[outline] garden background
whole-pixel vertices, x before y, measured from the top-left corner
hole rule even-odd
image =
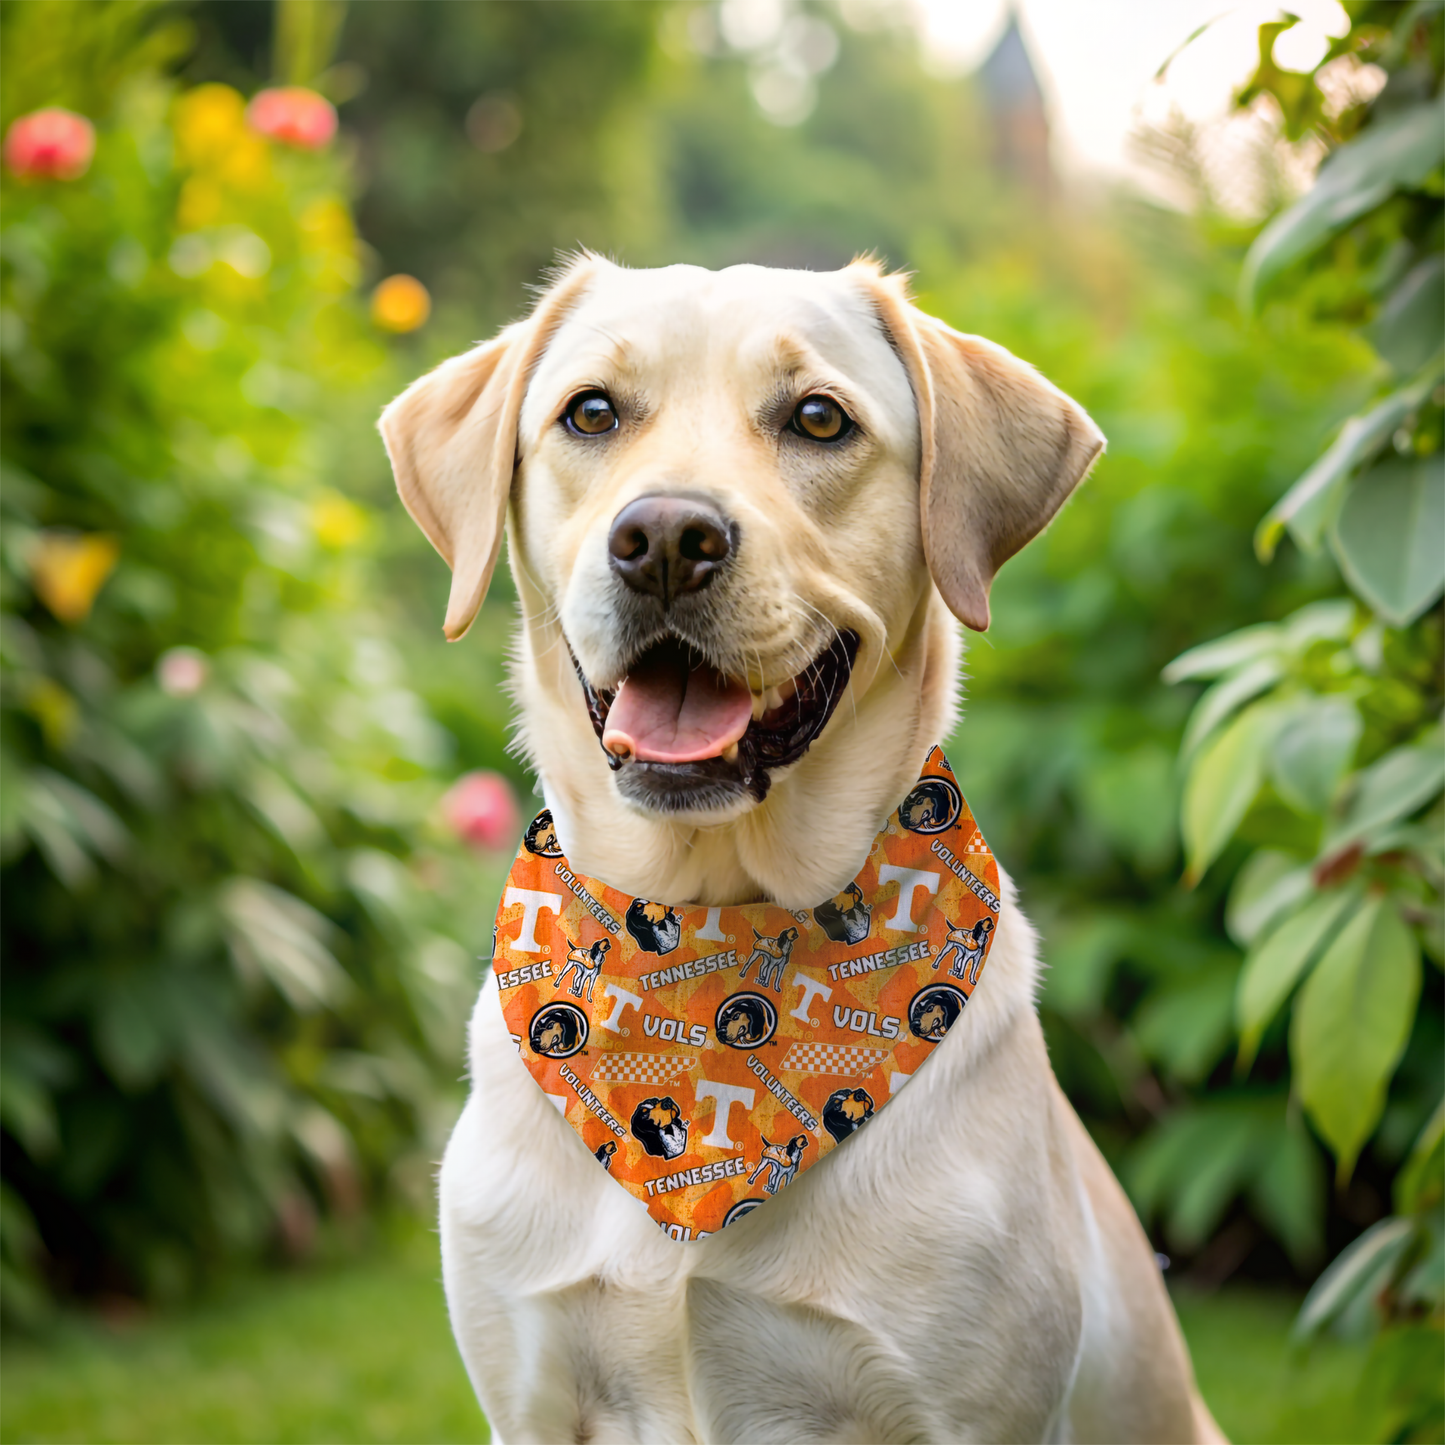
[[[1042,931],[1049,970],[1041,1005],[1055,1069],[1155,1236],[1220,1423],[1238,1439],[1441,1439],[1442,1348],[1441,585],[1445,577],[1445,472],[1442,468],[1442,5],[1349,0],[1329,50],[1309,72],[1275,62],[1286,19],[1260,31],[1260,65],[1231,118],[1205,127],[1156,106],[1135,141],[1157,184],[1141,189],[1056,172],[1045,107],[1016,27],[977,76],[937,75],[902,5],[776,0],[340,4],[340,0],[7,0],[0,8],[5,174],[0,236],[3,978],[0,1081],[4,1440],[479,1439],[485,1432],[447,1335],[429,1226],[433,1166],[461,1100],[462,1033],[504,868],[535,797],[506,748],[505,656],[515,603],[504,570],[466,642],[441,641],[446,571],[396,501],[373,418],[407,380],[518,315],[557,254],[582,244],[629,262],[835,266],[866,250],[910,271],[922,307],[1012,348],[1085,404],[1109,437],[1109,453],[1051,530],[1000,574],[989,635],[971,642],[964,721],[947,746],[974,810]]]

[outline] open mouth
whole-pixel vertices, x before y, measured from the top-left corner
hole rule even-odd
[[[613,771],[621,770],[625,793],[664,812],[717,804],[745,790],[761,801],[769,789],[769,771],[797,761],[824,729],[848,684],[859,643],[858,634],[845,629],[801,672],[779,686],[755,694],[746,681],[721,674],[687,643],[672,636],[651,645],[634,662],[616,690],[594,689],[577,667],[593,726]]]

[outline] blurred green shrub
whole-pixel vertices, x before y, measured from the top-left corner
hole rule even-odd
[[[333,149],[280,145],[248,125],[244,97],[225,85],[180,88],[165,75],[189,41],[173,12],[128,4],[25,4],[3,11],[4,118],[57,101],[95,122],[94,163],[76,180],[6,176],[0,304],[3,308],[3,545],[0,549],[5,983],[0,1121],[4,1125],[3,1284],[6,1310],[33,1319],[48,1289],[176,1295],[222,1264],[275,1248],[305,1254],[320,1211],[345,1218],[399,1180],[425,1196],[440,1069],[454,1078],[478,966],[457,940],[485,938],[485,923],[435,806],[453,743],[409,686],[373,555],[384,520],[335,485],[337,400],[386,382],[386,359],[352,294],[362,273],[343,164]]]
[[[1414,1142],[1393,1187],[1397,1213],[1365,1230],[1324,1273],[1304,1305],[1297,1331],[1378,1336],[1360,1391],[1360,1439],[1438,1439],[1445,1428],[1445,1112],[1438,970],[1445,965],[1445,751],[1441,592],[1445,587],[1445,207],[1445,126],[1440,93],[1445,64],[1445,12],[1437,5],[1353,5],[1350,28],[1308,77],[1277,71],[1269,54],[1275,36],[1293,20],[1262,27],[1259,70],[1240,99],[1271,95],[1296,134],[1310,125],[1334,143],[1309,194],[1271,221],[1250,249],[1242,278],[1243,304],[1254,309],[1291,292],[1310,308],[1359,328],[1378,353],[1377,396],[1340,426],[1334,441],[1272,508],[1256,535],[1261,559],[1269,562],[1285,532],[1307,554],[1329,549],[1351,593],[1313,604],[1274,624],[1257,624],[1186,652],[1164,674],[1171,680],[1211,679],[1185,732],[1182,822],[1190,878],[1248,849],[1230,890],[1226,922],[1246,954],[1234,1001],[1241,1076],[1287,1047],[1291,1094],[1334,1155],[1342,1186],[1377,1130],[1396,1159]],[[1379,96],[1341,108],[1320,73],[1368,64],[1385,73]],[[1426,980],[1421,952],[1436,966]]]

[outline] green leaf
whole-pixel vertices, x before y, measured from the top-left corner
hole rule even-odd
[[[158,970],[139,970],[110,980],[96,999],[93,1027],[97,1051],[110,1076],[126,1092],[139,1092],[152,1085],[172,1051],[174,1026],[168,1007],[167,974]]]
[[[1255,545],[1260,561],[1270,561],[1286,526],[1300,549],[1312,554],[1318,550],[1336,506],[1339,491],[1353,470],[1370,458],[1394,435],[1405,418],[1422,404],[1442,378],[1442,369],[1435,365],[1405,387],[1380,400],[1370,411],[1346,421],[1335,441],[1295,483],[1263,519],[1256,532]]]
[[[1257,1110],[1222,1109],[1213,1111],[1213,1127],[1190,1162],[1169,1214],[1168,1233],[1172,1244],[1188,1251],[1200,1247],[1221,1221],[1231,1199],[1243,1188],[1267,1150],[1270,1130]]]
[[[228,926],[228,943],[239,972],[249,980],[268,978],[294,1008],[303,1012],[333,1005],[350,992],[350,980],[325,943],[336,930],[329,920],[294,895],[256,879],[237,877],[227,883],[222,894],[222,910]]]
[[[1338,927],[1345,914],[1359,903],[1359,890],[1344,890],[1316,895],[1303,908],[1284,919],[1249,952],[1240,977],[1235,1001],[1236,1017],[1241,1036],[1240,1067],[1246,1071],[1254,1059],[1262,1035],[1292,990]]]
[[[1260,849],[1253,853],[1240,870],[1231,886],[1225,917],[1227,931],[1236,942],[1246,947],[1285,912],[1293,910],[1312,890],[1311,867],[1294,854],[1272,849]]]
[[[1336,936],[1306,982],[1294,1011],[1289,1047],[1297,1092],[1312,1121],[1336,1154],[1340,1179],[1348,1179],[1361,1147],[1373,1131],[1383,1110],[1386,1090],[1408,1038],[1421,983],[1419,945],[1389,900],[1374,897],[1355,913]]]
[[[1307,1295],[1294,1324],[1292,1334],[1298,1340],[1308,1339],[1318,1334],[1340,1316],[1366,1289],[1377,1281],[1383,1283],[1408,1245],[1412,1232],[1411,1221],[1391,1216],[1379,1221],[1348,1246],[1327,1268]]]
[[[1425,742],[1398,748],[1378,760],[1359,775],[1344,814],[1327,837],[1321,851],[1328,855],[1357,840],[1369,840],[1371,834],[1417,812],[1445,788],[1445,753],[1436,732]]]
[[[1356,749],[1364,725],[1357,708],[1349,699],[1339,696],[1322,698],[1311,697],[1303,701],[1284,723],[1270,753],[1270,774],[1277,791],[1288,805],[1305,815],[1322,814],[1327,810]]]
[[[1187,650],[1164,668],[1161,677],[1166,684],[1173,685],[1183,681],[1220,676],[1257,659],[1276,649],[1280,638],[1280,627],[1270,623],[1251,626]]]
[[[1338,148],[1323,162],[1313,189],[1269,224],[1249,249],[1241,279],[1241,306],[1251,313],[1266,290],[1291,264],[1314,251],[1338,231],[1389,198],[1397,189],[1418,187],[1445,158],[1445,127],[1441,126],[1438,103],[1434,100],[1377,120],[1354,140]]]
[[[1143,1053],[1175,1078],[1187,1083],[1197,1083],[1205,1078],[1227,1048],[1232,1019],[1232,1007],[1239,970],[1237,963],[1228,963],[1174,986],[1155,990],[1144,1001],[1131,1021],[1131,1029]]]
[[[1284,674],[1284,663],[1278,656],[1263,656],[1215,684],[1202,695],[1190,717],[1180,748],[1181,757],[1187,760],[1210,734],[1236,710],[1281,679]]]
[[[1442,319],[1445,315],[1445,257],[1433,255],[1413,267],[1395,289],[1366,332],[1378,352],[1399,375],[1410,375],[1429,361],[1442,346]]]
[[[0,1121],[34,1160],[43,1161],[56,1153],[60,1140],[58,1125],[51,1093],[39,1081],[0,1064]]]
[[[1192,887],[1227,843],[1256,796],[1262,780],[1264,758],[1277,722],[1277,709],[1258,704],[1238,716],[1203,748],[1192,764],[1184,791],[1181,821],[1187,861],[1186,879]]]
[[[1405,1164],[1396,1178],[1394,1189],[1396,1208],[1402,1213],[1409,1213],[1438,1203],[1445,1192],[1445,1100],[1441,1101],[1419,1135]]]
[[[1284,620],[1282,625],[1289,652],[1298,655],[1306,651],[1310,645],[1319,640],[1343,641],[1348,639],[1354,629],[1356,606],[1350,599],[1346,597],[1325,600],[1309,604],[1299,609]]]
[[[1326,1182],[1321,1152],[1293,1110],[1268,1149],[1268,1155],[1248,1194],[1251,1207],[1260,1219],[1285,1246],[1296,1266],[1307,1271],[1319,1261],[1323,1248]]]
[[[1427,457],[1386,459],[1358,478],[1348,490],[1331,529],[1331,544],[1352,589],[1392,626],[1405,627],[1438,598],[1445,583],[1445,453]]]
[[[1126,1160],[1125,1179],[1140,1216],[1147,1219],[1167,1209],[1169,1240],[1182,1248],[1197,1248],[1217,1224],[1229,1202],[1250,1177],[1271,1133],[1269,1120],[1256,1100],[1230,1099],[1172,1113],[1140,1141]]]

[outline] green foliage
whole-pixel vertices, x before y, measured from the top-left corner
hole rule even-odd
[[[1301,1311],[1297,1333],[1377,1334],[1359,1398],[1368,1439],[1436,1439],[1445,1424],[1445,1229],[1442,1217],[1440,980],[1445,829],[1441,593],[1445,585],[1445,459],[1441,449],[1445,330],[1438,289],[1445,266],[1441,203],[1445,137],[1440,111],[1445,15],[1438,5],[1354,5],[1351,28],[1326,59],[1368,58],[1389,77],[1376,102],[1350,115],[1311,192],[1264,228],[1247,257],[1241,289],[1247,306],[1292,289],[1309,304],[1359,325],[1378,351],[1384,396],[1345,422],[1334,442],[1271,510],[1258,532],[1261,557],[1269,559],[1284,531],[1311,553],[1326,540],[1354,597],[1317,605],[1277,625],[1256,625],[1185,654],[1165,672],[1169,679],[1218,678],[1197,704],[1188,735],[1213,738],[1189,758],[1183,818],[1191,881],[1198,881],[1235,836],[1256,847],[1234,880],[1230,927],[1249,949],[1237,996],[1241,1073],[1254,1069],[1277,1015],[1287,1008],[1291,1092],[1335,1157],[1342,1186],[1388,1113],[1392,1091],[1417,1126],[1434,1107],[1396,1184],[1396,1214],[1369,1227],[1324,1272]],[[1261,28],[1261,67],[1246,95],[1270,93],[1295,125],[1324,105],[1314,77],[1286,76],[1267,61],[1276,25]],[[1417,1079],[1395,1078],[1411,1043],[1431,1066]],[[1421,947],[1438,968],[1422,976]]]
[[[159,68],[185,41],[166,14],[127,4],[75,7],[38,3],[4,10],[5,120],[21,105],[61,96],[98,124],[96,161],[78,182],[6,182],[4,201],[3,502],[3,838],[6,959],[3,1060],[5,1307],[33,1318],[47,1286],[175,1295],[226,1262],[281,1245],[305,1253],[319,1209],[344,1218],[404,1177],[425,1188],[424,1156],[405,1162],[429,1129],[438,1066],[454,1075],[475,966],[459,942],[486,936],[447,884],[459,862],[429,820],[451,743],[409,687],[396,643],[374,605],[377,517],[339,490],[336,397],[365,394],[387,364],[350,295],[360,273],[343,169],[333,155],[287,152],[246,128],[243,97],[223,85],[178,89]]]

